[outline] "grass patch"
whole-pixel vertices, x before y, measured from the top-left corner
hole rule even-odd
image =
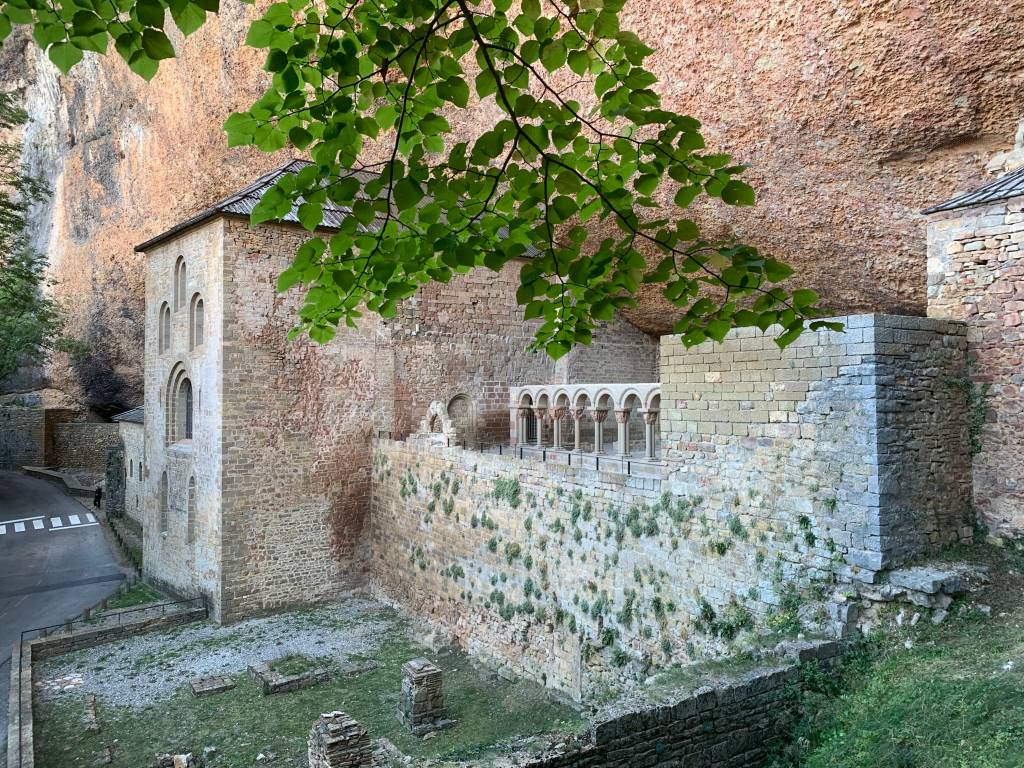
[[[108,599],[107,604],[108,610],[123,609],[161,601],[164,599],[163,595],[141,581],[137,581],[133,586],[122,592],[118,592]]]
[[[1019,768],[1024,765],[1024,608],[1021,604],[1023,556],[1012,553],[995,553],[980,547],[958,553],[973,561],[988,559],[994,582],[977,600],[992,604],[992,619],[965,606],[945,623],[935,627],[926,620],[913,629],[905,625],[886,637],[878,636],[870,652],[858,651],[837,682],[809,670],[809,690],[800,697],[801,717],[788,744],[768,765],[774,768]]]
[[[302,654],[290,654],[270,661],[269,668],[280,675],[287,676],[296,676],[309,672],[322,666]]]
[[[579,730],[586,724],[574,710],[552,701],[538,685],[493,680],[474,669],[465,655],[452,653],[430,656],[445,672],[446,704],[459,725],[426,742],[412,736],[395,718],[404,662],[427,653],[400,634],[389,636],[372,656],[381,666],[356,678],[337,674],[333,680],[312,688],[267,696],[261,694],[259,684],[243,673],[236,676],[237,688],[225,693],[196,699],[183,686],[171,698],[139,711],[100,705],[101,734],[84,733],[81,726],[82,697],[65,694],[36,704],[37,765],[41,768],[63,768],[93,765],[104,744],[119,740],[112,768],[137,768],[148,763],[156,752],[202,751],[205,746],[215,746],[218,750],[208,763],[213,768],[251,768],[260,752],[276,752],[275,765],[300,766],[306,751],[309,728],[321,712],[342,709],[360,721],[374,738],[387,737],[406,753],[418,757],[465,759],[504,753],[497,745],[514,737]]]

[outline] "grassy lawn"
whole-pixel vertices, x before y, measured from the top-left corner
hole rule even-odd
[[[167,599],[156,590],[139,581],[125,591],[116,593],[108,599],[107,606],[109,610],[128,608],[164,600]]]
[[[926,621],[913,628],[905,625],[855,654],[844,678],[838,685],[823,679],[803,701],[804,717],[787,749],[773,764],[774,768],[1019,768],[1024,765],[1024,565],[1024,555],[985,546],[954,553],[961,559],[990,565],[993,585],[969,601],[962,610],[937,627]],[[991,617],[969,606],[974,600],[991,606]]]
[[[369,731],[372,738],[386,737],[406,753],[420,757],[472,758],[502,751],[494,746],[515,737],[583,728],[583,722],[572,709],[553,703],[537,685],[494,680],[473,668],[465,656],[451,653],[429,654],[398,633],[386,639],[372,658],[381,665],[370,672],[351,678],[337,676],[333,681],[300,691],[262,696],[258,684],[245,673],[238,674],[235,690],[196,699],[184,686],[170,698],[138,712],[100,705],[101,734],[86,733],[81,726],[83,697],[69,693],[36,703],[37,766],[47,768],[94,765],[103,746],[118,740],[112,768],[138,768],[149,764],[156,752],[201,752],[205,746],[216,746],[217,752],[207,763],[213,768],[251,768],[260,753],[275,752],[274,766],[299,766],[305,757],[309,728],[321,712],[342,709],[360,721]],[[423,655],[433,660],[444,670],[446,703],[460,725],[425,741],[415,738],[398,723],[395,714],[401,681],[401,665],[411,658]]]

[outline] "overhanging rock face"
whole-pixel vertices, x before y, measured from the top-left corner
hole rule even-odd
[[[870,580],[873,573],[971,535],[969,515],[970,469],[964,396],[958,384],[966,374],[965,326],[951,321],[883,315],[837,317],[845,326],[845,332],[809,331],[784,351],[754,329],[735,330],[723,343],[686,349],[672,336],[662,341],[662,443],[672,492],[708,496],[717,506],[760,516],[794,518],[820,543],[820,568],[839,551],[851,577]]]

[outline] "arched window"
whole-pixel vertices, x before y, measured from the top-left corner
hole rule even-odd
[[[141,460],[138,466],[138,479],[141,481],[143,478],[143,463]]]
[[[168,305],[165,303],[161,305],[158,318],[158,351],[161,353],[167,352],[170,348],[170,340],[171,312]]]
[[[168,497],[169,493],[168,488],[168,480],[166,471],[161,474],[159,493],[159,512],[160,516],[159,523],[161,532],[166,532],[168,529],[168,514],[169,502]]]
[[[196,510],[196,485],[195,478],[191,477],[188,484],[187,507],[186,541],[190,543],[194,542],[195,536]]]
[[[179,256],[175,265],[174,276],[174,291],[173,302],[175,311],[184,307],[186,299],[186,265],[183,257]]]
[[[129,475],[133,480],[134,478],[134,464],[133,460],[130,460],[129,469]]]
[[[202,299],[199,294],[195,294],[192,299],[190,311],[190,349],[194,349],[203,344],[204,338],[204,304]]]
[[[191,382],[184,368],[180,364],[173,369],[168,385],[166,396],[167,407],[166,422],[166,440],[168,444],[184,440],[191,440],[193,436],[194,413],[193,392]]]

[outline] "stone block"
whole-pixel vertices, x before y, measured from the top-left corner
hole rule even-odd
[[[367,768],[372,765],[373,755],[372,745],[367,731],[362,725],[342,711],[335,711],[321,715],[312,727],[308,739],[308,768]]]
[[[403,665],[403,677],[397,714],[399,721],[409,727],[415,735],[421,736],[431,732],[455,726],[456,721],[450,719],[443,701],[442,672],[437,666],[422,657],[410,661]]]

